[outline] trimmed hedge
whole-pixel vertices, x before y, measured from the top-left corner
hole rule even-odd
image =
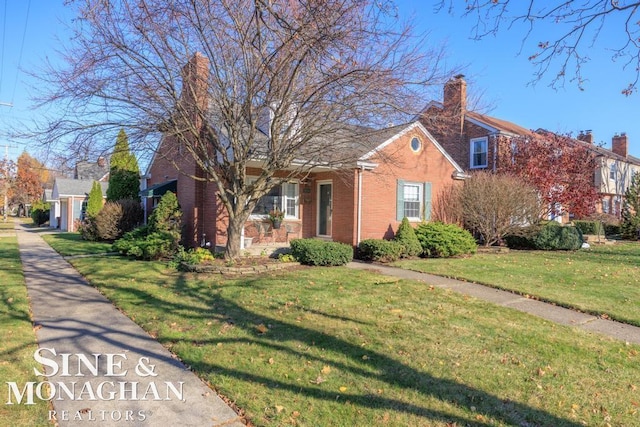
[[[353,260],[353,248],[349,245],[336,242],[329,242],[317,239],[295,239],[290,242],[291,253],[297,261],[305,265],[322,266],[339,266],[344,265]]]
[[[398,260],[405,250],[405,246],[401,243],[397,241],[392,241],[381,239],[365,239],[360,242],[358,254],[359,254],[359,258],[365,261],[386,262],[392,262]]]
[[[477,245],[475,240],[469,232],[454,224],[446,224],[439,222],[421,223],[417,228],[415,232],[422,247],[424,256],[429,257],[449,257],[459,255],[476,253]]]

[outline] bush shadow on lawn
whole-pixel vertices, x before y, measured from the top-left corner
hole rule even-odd
[[[360,346],[328,334],[249,311],[235,302],[216,294],[188,286],[190,275],[184,273],[177,276],[172,287],[176,294],[202,301],[208,308],[204,309],[185,304],[163,300],[139,288],[116,288],[121,292],[127,292],[130,297],[153,305],[161,312],[178,313],[186,318],[197,319],[215,319],[221,322],[232,322],[234,327],[241,328],[253,338],[220,338],[205,340],[197,340],[198,345],[215,345],[229,343],[245,343],[332,365],[361,377],[384,382],[392,386],[419,393],[425,397],[435,398],[455,406],[465,407],[471,412],[482,413],[508,425],[548,425],[577,427],[581,424],[524,404],[503,399],[486,392],[449,379],[435,377],[408,366],[380,352],[365,350]],[[274,390],[287,390],[293,393],[306,395],[319,400],[336,401],[336,392],[284,382],[273,378],[239,370],[223,364],[205,363],[186,354],[180,354],[181,360],[203,376],[209,374],[224,375],[253,384],[259,384]],[[340,398],[362,408],[393,410],[432,420],[460,425],[485,426],[486,422],[476,422],[445,412],[374,394],[357,394],[341,393]],[[298,342],[344,355],[351,363],[339,363],[296,350],[285,344],[289,342]],[[239,283],[224,286],[260,287],[260,278],[248,278]],[[177,338],[158,339],[166,345],[172,345],[181,341],[191,344],[195,342],[193,338]],[[313,310],[315,314],[355,322],[359,321]],[[262,333],[256,328],[256,324],[269,324],[269,333]],[[367,358],[363,360],[363,351],[367,353]]]

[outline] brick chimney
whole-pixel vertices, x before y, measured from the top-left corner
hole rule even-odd
[[[628,155],[628,136],[624,132],[619,135],[616,134],[612,139],[612,150],[614,153],[626,158]]]
[[[190,106],[196,106],[202,110],[206,109],[208,101],[207,95],[209,72],[209,60],[197,51],[191,58],[187,64],[182,69],[183,84],[181,98],[187,108]]]
[[[456,124],[456,125],[461,133],[463,129],[464,119],[464,115],[466,111],[467,104],[466,83],[464,79],[464,75],[460,74],[451,78],[444,86],[444,98],[443,103],[445,112]]]
[[[591,130],[587,130],[585,131],[580,131],[580,132],[577,138],[578,140],[586,142],[590,144],[593,144],[594,140],[594,138]]]

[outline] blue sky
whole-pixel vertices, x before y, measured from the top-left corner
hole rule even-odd
[[[519,26],[477,42],[470,39],[470,29],[474,22],[470,19],[461,17],[459,9],[454,16],[443,12],[435,14],[432,0],[398,0],[400,17],[413,18],[418,31],[430,33],[428,41],[436,45],[447,43],[447,66],[463,66],[471,94],[481,94],[482,104],[493,106],[488,114],[533,129],[541,128],[564,133],[590,129],[594,132],[595,141],[610,147],[611,138],[615,133],[626,132],[629,136],[630,154],[640,157],[640,122],[638,118],[640,95],[625,96],[620,93],[631,77],[629,73],[624,71],[621,64],[612,62],[610,53],[604,48],[615,44],[616,32],[613,27],[606,27],[596,45],[590,51],[592,62],[583,70],[587,80],[584,92],[568,82],[564,89],[555,90],[548,87],[548,79],[529,86],[535,69],[527,59],[537,41],[534,36],[519,55],[524,29]],[[66,27],[72,18],[61,0],[6,0],[0,3],[0,42],[2,46],[0,69],[0,103],[12,103],[14,107],[0,106],[0,148],[4,155],[4,143],[14,145],[9,150],[10,157],[16,158],[25,147],[7,139],[5,132],[21,120],[27,120],[44,112],[31,110],[34,80],[27,73],[37,71],[46,57],[56,59],[57,40],[66,41],[69,37]],[[544,32],[551,32],[554,28],[540,27]],[[36,151],[26,146],[28,152]]]

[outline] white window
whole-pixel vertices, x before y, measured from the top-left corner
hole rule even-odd
[[[609,178],[612,180],[616,180],[617,178],[617,163],[612,163],[610,167],[609,174]]]
[[[265,195],[261,197],[252,212],[252,215],[259,216],[266,216],[270,211],[279,210],[285,213],[285,219],[299,219],[299,184],[296,182],[288,182],[274,187]],[[248,182],[251,183],[257,178],[248,178]]]
[[[427,182],[422,183],[414,182],[406,182],[402,180],[398,180],[397,185],[397,205],[396,218],[399,222],[405,217],[412,221],[430,220],[431,216],[431,183]]]
[[[610,202],[608,198],[606,198],[602,200],[602,212],[605,213],[609,213],[610,211]]]
[[[421,220],[422,193],[422,189],[420,184],[410,184],[404,184],[403,192],[404,214],[408,219],[413,220]]]
[[[470,144],[470,168],[483,168],[488,166],[488,137],[483,137],[481,138],[475,138],[471,139]]]

